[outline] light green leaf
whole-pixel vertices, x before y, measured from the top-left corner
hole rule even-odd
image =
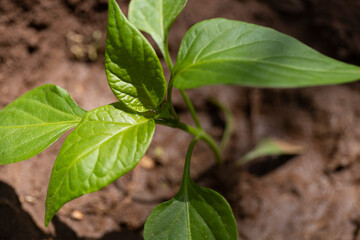
[[[171,26],[175,20],[184,8],[188,0],[131,0],[129,7],[129,20],[139,29],[150,34],[155,41],[159,47],[163,55],[165,56],[165,52],[167,41],[167,37]]]
[[[86,111],[79,107],[65,90],[55,85],[44,85],[30,91],[14,101],[0,111],[0,164],[8,164],[28,159],[36,155],[45,149],[59,138],[64,132],[77,125]]]
[[[278,139],[270,138],[266,138],[261,140],[255,148],[249,152],[244,156],[236,161],[236,165],[242,165],[258,158],[262,157],[271,156],[292,155],[296,155],[301,154],[304,150],[302,146],[290,144],[290,143]]]
[[[151,141],[155,128],[155,124],[153,119],[147,119],[141,115],[128,113],[118,109],[120,105],[118,104],[109,105],[98,108],[87,113],[79,124],[74,130],[66,139],[61,149],[54,166],[49,184],[46,202],[46,209],[45,224],[47,225],[55,214],[64,204],[73,199],[88,193],[94,192],[102,188],[120,177],[135,167],[145,153]]]
[[[360,67],[343,63],[325,56],[310,48],[293,38],[269,28],[259,26],[242,22],[223,19],[213,19],[198,23],[189,30],[182,41],[173,74],[176,88],[186,89],[215,84],[232,84],[256,87],[287,88],[346,83],[360,79]]]
[[[107,32],[105,59],[105,64],[106,72],[109,84],[112,90],[123,106],[128,108],[137,112],[146,112],[150,110],[156,110],[158,106],[162,103],[165,97],[166,87],[166,82],[160,62],[153,48],[140,32],[128,21],[121,11],[115,0],[109,0],[109,6]]]
[[[192,150],[196,141],[195,139],[190,145],[185,166],[183,179],[181,187],[177,195],[169,201],[161,204],[152,211],[145,224],[144,233],[145,240],[155,239],[156,240],[170,239],[175,240],[201,240],[205,239],[214,240],[233,240],[238,239],[237,227],[236,222],[229,205],[223,197],[218,193],[210,189],[204,188],[197,185],[190,179],[190,159]]]

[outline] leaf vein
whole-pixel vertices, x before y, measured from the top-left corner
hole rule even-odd
[[[77,163],[82,157],[87,155],[93,151],[100,148],[102,144],[106,142],[112,138],[115,137],[123,131],[131,127],[127,127],[120,130],[115,134],[109,137],[102,141],[101,141],[89,150],[80,155],[77,156],[70,164],[66,166],[67,170],[66,171],[67,173],[71,172],[68,170],[71,169],[73,165]],[[64,175],[60,182],[54,191],[51,197],[50,198],[52,203],[54,197],[60,189],[66,177],[66,175]],[[143,124],[143,122],[137,124],[133,124],[133,126],[137,126],[138,125]]]
[[[26,98],[26,101],[31,101],[45,107],[45,108],[49,108],[53,111],[61,113],[61,114],[71,116],[72,118],[76,117],[74,118],[80,119],[80,117],[76,115],[73,115],[69,113],[62,111],[61,110],[56,108],[51,105],[46,104],[40,101],[30,98]]]
[[[39,127],[55,125],[65,125],[69,124],[76,123],[80,122],[80,120],[74,120],[76,121],[71,121],[53,122],[37,124],[20,125],[4,126],[0,126],[0,129],[10,129],[14,128],[14,129],[18,128],[22,128]]]

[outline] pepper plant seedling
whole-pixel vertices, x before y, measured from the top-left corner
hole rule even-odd
[[[203,140],[209,145],[219,162],[224,144],[219,144],[209,135],[203,129],[192,104],[186,94],[185,90],[213,84],[231,84],[251,87],[272,88],[292,88],[346,83],[360,79],[360,67],[340,62],[325,56],[301,43],[293,38],[268,28],[242,22],[218,18],[199,22],[189,29],[181,43],[176,62],[174,67],[169,53],[167,38],[171,25],[186,5],[187,0],[132,0],[129,9],[129,20],[124,16],[115,0],[109,0],[105,61],[106,76],[111,89],[119,101],[87,112],[77,105],[65,90],[55,85],[45,85],[32,90],[11,103],[0,111],[0,164],[10,164],[31,158],[42,151],[58,139],[67,130],[76,127],[68,136],[62,146],[53,168],[47,192],[45,226],[49,223],[58,210],[66,203],[75,198],[98,190],[119,178],[137,165],[145,153],[152,139],[156,123],[183,130],[194,136],[187,153],[181,187],[177,195],[171,200],[160,205],[153,210],[145,224],[144,239],[238,239],[236,222],[229,205],[221,195],[209,189],[199,186],[190,179],[190,161],[193,148],[198,140]],[[196,126],[192,127],[181,122],[172,104],[172,92],[174,87],[179,90],[194,120]],[[153,48],[139,30],[149,33],[158,46],[172,75],[167,85],[160,62]]]

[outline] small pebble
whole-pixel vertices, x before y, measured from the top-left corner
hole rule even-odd
[[[152,160],[149,156],[145,155],[142,159],[139,164],[142,168],[149,169],[151,169],[155,167],[155,162],[154,164],[153,158]]]
[[[71,212],[70,217],[74,220],[80,221],[84,218],[84,214],[80,211],[79,210],[75,210]]]
[[[33,204],[36,203],[36,198],[32,196],[28,195],[24,197],[25,202]]]

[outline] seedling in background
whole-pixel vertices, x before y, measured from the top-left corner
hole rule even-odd
[[[75,127],[64,142],[53,168],[47,194],[45,223],[47,226],[55,214],[65,203],[84,194],[94,192],[114,181],[135,167],[144,155],[152,139],[156,123],[183,130],[194,136],[187,153],[182,184],[178,194],[171,200],[156,207],[150,215],[145,225],[144,239],[238,239],[236,222],[229,205],[222,196],[212,190],[200,187],[190,179],[190,158],[196,141],[203,140],[210,146],[216,158],[220,163],[223,144],[219,144],[204,131],[191,102],[187,96],[185,90],[213,84],[231,84],[251,87],[274,88],[292,88],[344,83],[354,81],[360,78],[360,68],[355,66],[334,60],[323,55],[290,37],[268,28],[242,22],[223,19],[214,19],[203,21],[193,26],[186,34],[181,44],[175,65],[173,66],[168,49],[167,36],[171,25],[186,5],[187,0],[132,0],[129,9],[129,21],[122,13],[115,0],[109,0],[105,63],[107,78],[111,89],[120,102],[97,108],[88,112],[77,106],[66,91],[54,85],[44,85],[33,90],[11,103],[0,111],[0,164],[10,164],[31,158],[56,141],[65,131]],[[196,127],[189,126],[181,122],[172,104],[172,97],[173,86],[179,90],[194,120]],[[152,47],[139,30],[149,33],[158,45],[172,74],[167,85],[160,62]]]
[[[266,138],[261,140],[255,148],[249,152],[247,154],[236,161],[236,166],[240,166],[258,158],[265,157],[276,156],[274,157],[285,155],[296,155],[301,154],[304,150],[303,146],[294,145],[278,139],[268,138]]]

